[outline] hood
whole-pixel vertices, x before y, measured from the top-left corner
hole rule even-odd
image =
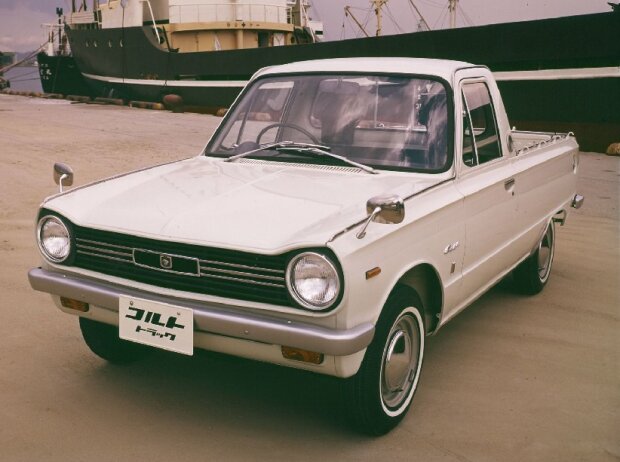
[[[278,253],[295,247],[323,245],[338,232],[366,217],[366,201],[372,196],[389,193],[399,194],[404,197],[439,182],[439,177],[381,171],[375,175],[349,168],[289,164],[243,159],[231,163],[207,157],[198,157],[133,173],[86,186],[49,199],[43,206],[59,212],[78,225],[159,239],[265,253]]]

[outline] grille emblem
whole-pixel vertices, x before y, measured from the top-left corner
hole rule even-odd
[[[160,264],[161,268],[166,269],[172,269],[173,264],[172,257],[168,255],[160,255]]]
[[[200,277],[200,269],[199,260],[196,258],[174,255],[141,249],[133,249],[133,263],[137,266],[153,270],[184,275]]]

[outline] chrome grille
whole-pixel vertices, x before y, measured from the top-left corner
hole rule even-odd
[[[284,305],[291,305],[286,287],[285,270],[288,257],[284,255],[270,256],[172,242],[141,238],[134,236],[74,226],[76,249],[74,266],[114,276],[167,288],[232,298]],[[194,260],[198,262],[197,274],[187,274],[170,268],[160,267],[136,262],[136,253],[158,254],[171,260],[170,262]]]

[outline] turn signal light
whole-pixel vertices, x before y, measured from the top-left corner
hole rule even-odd
[[[323,353],[319,353],[286,346],[282,346],[281,349],[283,357],[287,359],[304,362],[315,364],[322,364],[324,357]]]
[[[88,312],[89,308],[89,304],[84,302],[65,297],[61,297],[60,300],[63,307],[73,310],[81,312]]]
[[[380,267],[376,267],[372,269],[367,271],[366,271],[365,275],[367,280],[377,276],[381,273],[381,269]]]

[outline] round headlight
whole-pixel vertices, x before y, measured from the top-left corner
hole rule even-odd
[[[340,290],[340,281],[338,273],[334,265],[329,259],[322,255],[317,253],[307,252],[298,255],[291,260],[288,266],[286,277],[288,287],[291,294],[296,301],[304,307],[313,310],[321,310],[330,306],[338,298]]]
[[[65,224],[57,217],[53,216],[45,216],[39,222],[37,230],[37,235],[39,246],[44,255],[51,261],[58,263],[65,261],[68,257],[71,249],[71,239],[69,231]]]

